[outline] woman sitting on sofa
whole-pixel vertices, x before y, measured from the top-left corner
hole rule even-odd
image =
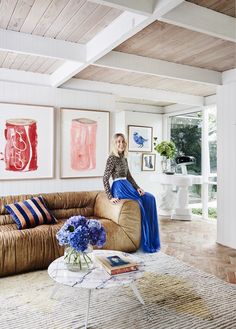
[[[104,188],[108,198],[113,204],[118,203],[120,199],[129,199],[136,200],[139,204],[141,212],[141,246],[143,251],[152,253],[158,251],[160,248],[160,241],[158,223],[158,219],[155,198],[152,194],[146,192],[137,185],[130,172],[128,167],[127,156],[128,153],[127,148],[127,142],[124,135],[120,133],[118,133],[113,136],[112,145],[112,151],[107,160],[106,166],[103,178]],[[110,187],[109,180],[111,176],[113,180],[112,187]]]

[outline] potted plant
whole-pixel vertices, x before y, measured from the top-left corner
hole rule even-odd
[[[175,144],[171,141],[163,141],[159,143],[157,143],[157,139],[158,138],[154,137],[154,150],[162,156],[162,160],[161,165],[162,163],[162,169],[163,173],[171,172],[171,162],[170,160],[174,158],[176,152],[176,148]]]

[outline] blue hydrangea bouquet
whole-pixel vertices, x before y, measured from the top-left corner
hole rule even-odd
[[[61,228],[56,235],[57,240],[61,246],[66,246],[64,255],[64,259],[68,269],[73,271],[77,271],[90,268],[92,264],[92,260],[89,254],[92,250],[93,246],[101,247],[105,244],[106,240],[106,232],[104,228],[98,220],[94,219],[88,219],[83,216],[74,216],[69,218]]]

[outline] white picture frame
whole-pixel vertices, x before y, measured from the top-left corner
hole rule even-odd
[[[61,126],[60,151],[61,149],[60,160],[61,164],[60,173],[60,178],[72,178],[95,177],[102,177],[104,173],[106,163],[109,152],[109,111],[100,111],[80,109],[61,108],[60,112]]]
[[[131,173],[140,173],[141,171],[141,153],[137,152],[133,152],[129,153],[129,166]]]
[[[142,156],[142,171],[155,171],[156,169],[156,154],[148,153],[143,153]]]
[[[30,105],[6,103],[0,103],[0,180],[36,179],[49,178],[53,178],[54,174],[54,107]]]
[[[129,125],[128,128],[128,151],[131,152],[150,152],[152,151],[153,137],[153,128],[148,126]]]

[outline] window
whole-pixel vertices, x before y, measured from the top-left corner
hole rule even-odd
[[[200,215],[208,219],[217,217],[217,204],[216,200],[217,190],[217,120],[217,112],[216,107],[210,107],[203,110],[190,113],[184,113],[176,115],[170,115],[170,124],[169,128],[170,134],[170,138],[175,144],[177,148],[177,155],[183,155],[194,156],[196,160],[196,163],[187,166],[187,173],[193,175],[202,177],[202,183],[195,184],[189,188],[189,202],[194,214]],[[181,169],[179,165],[175,168],[177,173],[181,173]]]
[[[177,156],[182,155],[194,156],[196,163],[187,166],[187,170],[188,174],[197,175],[201,175],[201,157],[202,149],[201,151],[202,129],[202,112],[198,111],[198,112],[182,114],[181,115],[173,116],[170,119],[171,124],[170,127],[170,134],[171,140],[175,143],[177,150]],[[202,212],[201,201],[201,185],[195,184],[189,188],[189,202],[192,208],[198,208],[197,213]],[[177,173],[181,173],[181,167],[177,165],[176,169]]]
[[[208,177],[208,217],[211,218],[217,218],[217,112],[216,107],[213,107],[208,109],[207,113],[208,129],[208,146],[209,166],[207,171]]]
[[[171,139],[175,144],[177,148],[177,155],[183,155],[192,156],[196,158],[196,163],[188,166],[187,171],[188,169],[188,174],[199,175],[201,174],[201,150],[202,128],[202,112],[197,112],[181,115],[171,117],[171,134],[170,132]],[[180,173],[180,168],[177,167],[177,169]]]

